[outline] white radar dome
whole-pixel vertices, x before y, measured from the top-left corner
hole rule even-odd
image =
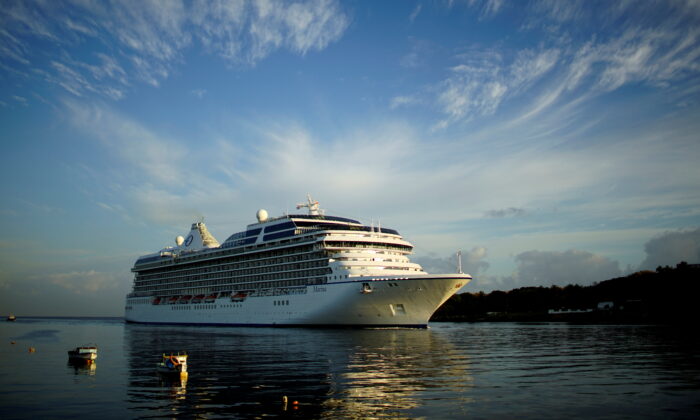
[[[179,246],[181,246],[184,242],[184,237],[182,236],[177,236],[175,240],[176,244]]]
[[[268,213],[266,210],[262,209],[261,209],[257,211],[256,215],[258,222],[263,223],[261,222],[265,222],[268,218]]]

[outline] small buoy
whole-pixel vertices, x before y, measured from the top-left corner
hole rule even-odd
[[[294,400],[292,404],[294,405],[298,405],[299,404],[298,401],[295,400],[295,402]]]
[[[34,347],[29,347],[28,351],[31,353],[35,352],[36,351]]]
[[[16,342],[15,341],[11,341],[11,343],[13,346]]]

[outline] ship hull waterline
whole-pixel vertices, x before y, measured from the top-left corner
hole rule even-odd
[[[471,276],[464,274],[426,275],[395,278],[358,277],[351,281],[337,282],[283,289],[283,293],[272,293],[268,296],[249,296],[242,300],[233,301],[229,298],[219,298],[214,303],[188,304],[153,304],[150,298],[136,298],[131,301],[124,320],[131,323],[152,324],[206,325],[272,327],[387,327],[426,328],[433,313],[450,297],[471,280]]]

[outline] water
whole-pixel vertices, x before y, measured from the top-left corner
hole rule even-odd
[[[379,329],[375,330],[275,329],[127,325],[116,319],[80,319],[22,318],[14,323],[4,322],[0,326],[0,419],[38,418],[256,418],[265,417],[322,418],[557,418],[569,417],[604,418],[700,418],[700,357],[694,332],[658,326],[589,326],[558,324],[479,323],[471,324],[434,323],[429,330]],[[154,371],[162,352],[185,350],[189,355],[189,377],[185,382],[164,378]],[[70,366],[67,362],[67,349],[92,342],[99,346],[98,359],[91,368]],[[281,401],[285,394],[289,399],[286,408]]]

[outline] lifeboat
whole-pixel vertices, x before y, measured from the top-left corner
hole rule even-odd
[[[249,293],[243,292],[237,292],[231,296],[231,301],[234,302],[240,302],[244,301],[247,298],[248,294]]]

